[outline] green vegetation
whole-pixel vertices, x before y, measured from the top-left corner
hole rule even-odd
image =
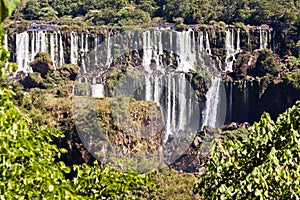
[[[82,165],[84,166],[77,165],[67,166],[63,161],[57,161],[63,154],[67,152],[66,149],[60,148],[53,144],[53,140],[64,137],[63,133],[59,131],[52,131],[44,122],[48,119],[43,119],[42,113],[48,111],[42,107],[44,105],[43,98],[32,97],[31,101],[35,102],[35,108],[30,105],[30,99],[25,95],[20,100],[21,108],[17,107],[14,102],[21,91],[16,94],[10,89],[0,86],[0,140],[1,144],[0,155],[0,195],[2,199],[87,199],[103,197],[107,199],[137,199],[145,195],[150,191],[155,188],[155,184],[150,180],[151,174],[140,175],[133,173],[127,173],[119,172],[109,167],[102,168],[96,163],[92,166]],[[8,1],[1,1],[0,8],[1,12],[7,15],[11,12],[10,8],[16,4],[10,5]],[[3,61],[7,61],[7,54],[0,43],[1,66],[4,66]],[[25,114],[20,111],[25,109],[27,107],[27,113],[31,113],[37,117],[41,117],[39,121],[34,121]],[[39,73],[35,72],[29,76],[34,79],[42,79]],[[2,69],[2,78],[5,78],[4,72],[8,69]],[[1,21],[6,17],[3,14]],[[42,55],[40,60],[44,61]],[[31,94],[40,94],[34,92]],[[73,175],[69,174],[73,171]]]
[[[190,0],[140,0],[108,0],[100,1],[90,0],[86,1],[80,0],[44,0],[40,1],[34,0],[28,0],[21,4],[16,11],[14,15],[15,19],[38,20],[55,20],[67,16],[74,18],[79,17],[91,24],[98,25],[112,25],[114,24],[122,26],[127,25],[135,25],[149,22],[150,18],[160,18],[169,22],[174,22],[176,18],[181,17],[184,22],[189,24],[204,23],[208,24],[213,21],[229,24],[240,22],[253,25],[273,23],[285,23],[290,24],[299,21],[299,12],[300,4],[299,0],[275,1],[261,0],[246,1],[246,0],[237,1],[227,0],[223,1],[217,0],[192,1]]]
[[[300,102],[278,117],[276,122],[272,121],[268,113],[263,114],[260,121],[246,131],[243,131],[244,139],[226,140],[216,139],[211,149],[212,154],[205,173],[200,182],[195,187],[195,192],[200,193],[206,199],[253,199],[257,198],[262,199],[296,199],[300,197],[299,182],[299,156],[300,150],[299,146],[300,114]]]
[[[259,50],[254,53],[257,53],[258,55],[256,61],[256,67],[252,70],[250,74],[255,77],[257,77],[255,76],[261,77],[267,74],[268,73],[274,75],[278,72],[280,71],[280,70],[279,66],[277,66],[272,56],[272,54],[271,50],[267,49],[262,49],[264,50]]]
[[[92,155],[84,156],[86,151],[76,131],[73,116],[72,93],[82,96],[89,95],[90,87],[89,83],[77,83],[74,91],[74,81],[79,72],[79,67],[70,63],[55,70],[48,53],[38,53],[31,65],[34,71],[25,78],[22,85],[8,81],[5,72],[16,70],[16,64],[8,63],[9,52],[5,51],[2,45],[3,33],[1,29],[0,36],[0,144],[0,195],[1,199],[141,199],[193,199],[202,197],[206,199],[287,199],[300,198],[299,179],[299,158],[300,102],[280,116],[275,123],[268,114],[263,114],[260,121],[248,129],[223,132],[213,143],[210,160],[205,164],[206,173],[199,178],[194,174],[186,174],[168,169],[142,174],[120,171],[95,161]],[[80,0],[29,0],[21,2],[12,18],[31,20],[51,20],[65,26],[61,28],[81,28],[92,25],[131,27],[149,25],[153,23],[174,22],[176,30],[184,30],[187,23],[206,23],[222,29],[227,24],[234,24],[244,30],[246,24],[258,25],[263,24],[291,25],[281,33],[285,40],[280,53],[286,56],[281,65],[270,50],[264,49],[244,55],[239,55],[236,62],[237,74],[247,79],[251,75],[261,82],[260,96],[276,78],[299,91],[300,70],[299,66],[300,46],[299,38],[300,22],[300,0],[278,1],[256,0],[252,1],[206,0],[201,1],[179,0],[106,0],[102,1],[90,0],[86,1]],[[156,151],[161,143],[162,117],[155,103],[120,97],[97,99],[95,106],[98,121],[106,135],[124,151],[143,153]],[[133,64],[123,64],[112,69],[107,75],[107,92],[112,96],[113,90],[121,79],[129,86],[140,75],[133,69]],[[211,75],[201,69],[185,75],[201,99],[211,84]],[[0,0],[0,29],[4,20],[11,14],[19,1]],[[152,169],[153,163],[146,163],[142,161],[134,166]],[[252,58],[255,61],[250,71],[248,64]],[[30,23],[22,22],[23,30],[27,29]],[[201,181],[193,187],[195,194],[192,193],[193,185],[197,180]],[[209,143],[205,143],[202,148],[208,148]],[[136,95],[143,95],[139,89]],[[142,137],[146,132],[148,137]]]

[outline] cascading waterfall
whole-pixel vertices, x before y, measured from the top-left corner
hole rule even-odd
[[[151,36],[150,31],[147,31],[143,33],[143,65],[145,70],[147,74],[145,76],[145,100],[150,101],[152,100],[152,89],[151,78],[150,74],[152,73],[150,65],[151,65],[152,53],[151,40]]]
[[[21,33],[16,35],[16,55],[17,53],[16,62],[18,65],[18,71],[30,72],[30,68],[29,63],[33,61],[35,56],[39,52],[45,52],[50,54],[53,63],[56,68],[64,64],[64,55],[62,39],[60,32],[52,32],[38,31],[32,30],[30,31]]]
[[[77,65],[78,61],[78,35],[74,32],[72,32],[71,35],[71,50],[70,54],[72,55],[70,55],[71,63]]]
[[[94,78],[92,82],[91,88],[92,92],[92,97],[97,98],[104,98],[104,88],[103,84],[100,84],[96,82],[98,81]]]
[[[36,54],[36,42],[37,44],[36,39],[35,35],[36,35],[34,31],[32,31],[31,47],[31,60],[34,60],[34,58]]]
[[[4,42],[3,46],[4,44],[4,49],[7,50],[8,50],[8,37],[7,33],[5,33],[4,38]]]
[[[179,89],[178,94],[178,101],[179,107],[178,112],[179,110],[178,128],[176,129],[181,130],[185,130],[186,123],[187,117],[187,109],[186,111],[187,105],[187,100],[186,89],[187,89],[186,85],[185,74],[183,73],[181,73],[178,78],[179,79],[178,82],[179,86],[178,84]]]
[[[165,142],[169,136],[176,134],[180,131],[186,130],[189,119],[192,115],[188,108],[192,109],[192,101],[189,95],[191,93],[185,78],[185,73],[194,69],[194,65],[196,61],[197,52],[195,35],[192,30],[180,32],[174,32],[176,31],[169,32],[170,41],[174,41],[174,47],[173,42],[169,44],[171,53],[172,52],[179,57],[177,57],[177,67],[176,72],[167,71],[160,66],[161,61],[160,60],[163,53],[162,34],[161,30],[150,30],[143,32],[143,66],[146,73],[145,76],[145,100],[155,102],[159,105],[164,105],[166,112],[166,125]],[[161,100],[165,100],[165,103],[161,104]],[[165,84],[166,90],[162,89]],[[166,94],[163,94],[164,90]]]
[[[240,28],[238,28],[237,33],[237,52],[240,52],[241,51],[240,42]]]
[[[178,66],[177,71],[186,72],[192,70],[195,62],[195,54],[194,50],[195,42],[194,35],[193,33],[191,38],[192,29],[187,31],[181,32],[176,32],[176,46],[175,53],[176,53],[180,56],[178,59]]]
[[[206,51],[208,55],[211,55],[211,51],[209,37],[208,32],[206,32]]]
[[[268,36],[269,36],[267,31],[261,29],[261,27],[259,27],[260,43],[260,49],[268,48],[269,39]]]
[[[202,52],[204,48],[203,45],[204,38],[203,33],[201,30],[199,33],[199,41],[198,39],[199,43],[199,48],[200,52]]]
[[[204,126],[209,126],[215,128],[217,128],[219,124],[218,119],[218,110],[220,103],[221,99],[220,94],[220,86],[222,81],[220,78],[216,77],[215,76],[212,80],[212,84],[208,91],[206,95],[206,104],[204,109],[202,113],[202,123],[201,130],[202,130]]]
[[[29,64],[30,59],[29,58],[29,36],[28,32],[22,32],[24,33],[17,34],[16,37],[16,59],[17,57],[16,62],[18,66],[18,71],[22,71],[27,72],[31,71]]]
[[[64,49],[63,44],[62,35],[59,31],[58,33],[59,41],[59,59],[58,66],[62,66],[64,63]]]
[[[110,33],[108,33],[107,38],[107,55],[106,66],[109,67],[112,61],[112,54],[111,49],[112,51],[111,44],[111,38]]]
[[[55,49],[56,51],[55,47],[56,47],[54,36],[52,33],[50,36],[50,52],[51,60],[54,61],[55,61]],[[54,62],[54,66],[56,66],[56,62]]]
[[[104,98],[104,88],[103,84],[92,84],[91,87],[92,93],[92,97],[97,98]]]
[[[171,83],[172,85],[171,78],[171,74],[169,74],[168,79],[168,86],[167,91],[168,89],[167,96],[167,113],[166,128],[166,132],[165,136],[164,141],[168,141],[167,140],[170,134],[172,134],[172,130],[175,130],[174,129],[174,128],[172,129],[171,124],[172,120],[172,111],[174,110],[171,110],[171,105],[172,101],[171,100],[172,90],[171,90],[172,88]],[[172,92],[175,93],[175,91]]]
[[[240,52],[240,31],[238,28],[237,35],[236,49],[235,50],[235,45],[234,38],[235,40],[234,30],[232,29],[233,30],[228,29],[226,32],[225,46],[226,50],[225,67],[225,71],[232,72],[233,70],[233,64],[236,58],[235,59],[235,55],[239,52]]]
[[[80,37],[81,41],[80,48],[81,66],[82,68],[84,73],[86,73],[86,62],[85,64],[86,55],[88,52],[88,36],[83,34],[81,34]]]
[[[201,66],[206,66],[201,63],[201,60],[203,63],[202,57],[196,54],[206,51],[207,55],[211,55],[210,40],[210,36],[208,31],[196,31],[189,29],[188,31],[178,32],[173,30],[169,31],[170,35],[169,39],[170,51],[177,54],[179,56],[178,60],[179,64],[178,71],[191,70],[193,67],[193,63],[200,60]],[[28,63],[34,60],[36,53],[40,51],[50,53],[53,62],[55,67],[61,66],[65,63],[64,54],[63,37],[59,30],[56,31],[50,30],[31,29],[27,32],[29,35],[29,45],[27,51],[24,51],[31,55],[22,57],[28,57]],[[100,42],[98,36],[95,37],[94,44],[91,44],[88,34],[79,34],[74,31],[69,35],[71,36],[70,53],[70,63],[77,64],[85,71],[89,61],[85,59],[88,52],[97,46]],[[163,52],[163,45],[166,41],[162,39],[162,29],[157,29],[154,31],[152,29],[144,32],[147,36],[148,46],[150,49],[146,51],[144,57],[151,58],[151,59],[147,59],[146,70],[151,70],[150,66],[152,58],[154,60],[158,71],[164,70],[161,66],[161,61],[159,57]],[[241,51],[240,40],[240,29],[228,28],[226,32],[226,41],[225,39],[226,54],[225,71],[232,71],[232,65],[235,58],[235,54]],[[275,31],[266,30],[260,27],[259,30],[259,49],[270,48],[274,53],[275,45],[274,43]],[[107,48],[103,53],[107,56],[106,63],[107,67],[112,61],[113,48],[111,45],[111,31],[107,35]],[[6,48],[9,46],[13,47],[16,46],[15,51],[16,54],[17,49],[24,48],[24,45],[20,45],[16,40],[8,41],[9,43],[15,41],[16,45],[7,43]],[[25,66],[20,66],[20,70],[28,69],[28,64],[25,63]],[[67,45],[64,49],[68,49]],[[97,57],[94,58],[97,62]],[[196,49],[195,46],[199,46]]]

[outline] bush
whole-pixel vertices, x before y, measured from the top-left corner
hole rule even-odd
[[[299,147],[300,137],[299,133],[300,127],[300,102],[297,102],[294,106],[278,117],[276,122],[272,121],[269,114],[264,113],[261,118],[260,121],[247,130],[243,131],[246,136],[243,140],[220,140],[222,139],[215,140],[211,149],[212,154],[204,175],[199,183],[195,185],[194,192],[200,193],[206,199],[298,199],[300,196],[299,181],[300,145]]]
[[[281,70],[279,66],[277,66],[272,55],[272,51],[268,49],[263,49],[255,52],[257,55],[256,65],[255,68],[249,71],[249,75],[253,76],[254,77],[256,76],[261,77],[267,74],[268,73],[274,75],[277,73]]]

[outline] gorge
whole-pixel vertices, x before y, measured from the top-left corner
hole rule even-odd
[[[171,122],[176,122],[178,130],[183,128],[187,116],[183,117],[183,113],[191,107],[189,98],[184,100],[183,95],[188,93],[184,83],[184,76],[178,76],[177,80],[164,77],[166,69],[174,67],[176,71],[170,73],[185,73],[195,70],[204,70],[209,71],[219,76],[226,74],[229,79],[225,82],[227,101],[226,123],[233,121],[241,122],[246,121],[252,122],[258,119],[264,109],[261,105],[259,94],[259,83],[253,79],[245,78],[247,73],[237,78],[239,67],[234,65],[237,61],[239,55],[249,53],[266,48],[271,49],[273,53],[280,50],[280,44],[276,43],[277,38],[276,31],[271,28],[263,26],[259,27],[232,27],[192,26],[182,31],[177,31],[171,26],[165,26],[137,32],[133,31],[123,34],[119,37],[113,30],[106,29],[96,33],[86,30],[81,32],[60,30],[58,26],[33,24],[27,31],[20,33],[5,33],[4,47],[11,50],[11,60],[16,62],[19,66],[18,71],[31,72],[29,63],[33,61],[36,53],[40,51],[49,53],[54,66],[58,68],[66,63],[70,63],[81,66],[81,79],[90,83],[92,88],[92,95],[96,97],[108,96],[104,94],[106,90],[101,84],[105,84],[105,70],[121,56],[120,52],[136,51],[135,56],[142,60],[143,70],[148,74],[145,78],[145,100],[152,100],[159,104],[161,100],[160,94],[163,90],[160,86],[164,84],[170,89],[165,91],[166,101],[165,108],[166,112],[167,132],[171,133],[175,126],[171,128]],[[249,58],[246,68],[250,68],[254,57]],[[179,96],[171,98],[172,91],[176,91]],[[92,73],[94,77],[87,77]],[[283,104],[278,107],[285,107]],[[178,99],[177,104],[174,99]],[[191,116],[191,112],[186,114]],[[179,121],[175,120],[176,116]]]

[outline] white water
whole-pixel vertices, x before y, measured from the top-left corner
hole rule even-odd
[[[143,64],[144,68],[147,73],[151,73],[152,71],[150,67],[151,63],[152,55],[151,36],[151,32],[149,31],[145,31],[143,34]]]
[[[74,32],[72,32],[71,35],[71,50],[70,54],[71,52],[70,58],[71,56],[70,60],[71,58],[71,63],[77,65],[78,61],[78,35]]]
[[[206,104],[204,109],[202,113],[202,124],[201,128],[202,130],[204,126],[209,126],[215,128],[217,128],[218,124],[218,108],[221,100],[220,93],[220,87],[222,80],[219,78],[213,78],[212,80],[212,84],[206,95]]]
[[[97,98],[104,98],[104,88],[103,84],[93,84],[92,86],[91,84],[92,93],[92,97]]]
[[[87,35],[82,34],[80,35],[81,43],[80,48],[81,66],[83,70],[83,73],[86,73],[86,62],[85,64],[86,57],[87,51],[88,53],[88,48]]]
[[[188,31],[179,32],[175,32],[176,38],[176,46],[175,53],[179,55],[178,62],[179,63],[178,66],[177,71],[184,72],[189,72],[189,71],[194,69],[195,59],[195,40],[194,35],[192,30],[188,30]],[[191,36],[192,34],[192,38]]]
[[[226,32],[225,46],[226,50],[225,67],[225,71],[228,72],[232,72],[233,70],[233,64],[236,59],[235,57],[237,53],[238,53],[241,51],[240,44],[240,29],[237,30],[237,36],[236,45],[236,49],[235,46],[235,34],[233,29],[228,29]]]
[[[241,51],[240,42],[240,28],[238,28],[237,33],[237,51],[240,52]]]
[[[26,32],[22,32],[24,33],[17,34],[16,37],[16,62],[18,66],[18,71],[22,71],[27,72],[31,71],[31,69],[29,65],[29,44],[29,34]]]
[[[268,36],[268,32],[264,30],[261,29],[261,27],[259,28],[260,38],[260,46],[259,48],[261,49],[268,48],[269,39]]]
[[[199,46],[200,52],[202,52],[204,48],[203,45],[204,38],[202,30],[199,34]]]
[[[54,34],[51,34],[50,37],[50,53],[51,59],[53,62],[55,67],[56,65],[57,67],[57,64],[55,60],[56,59],[55,56],[56,55],[55,52],[56,43],[55,45],[55,40],[54,36],[55,38]]]
[[[171,128],[172,115],[171,104],[172,103],[171,100],[172,100],[171,97],[172,90],[171,90],[172,88],[171,83],[172,85],[171,78],[171,74],[169,74],[168,79],[168,86],[167,90],[168,88],[167,97],[167,113],[166,128],[166,132],[165,136],[164,141],[168,141],[167,140],[170,134],[172,134],[172,130],[175,130]]]
[[[58,66],[62,66],[64,63],[64,51],[62,38],[62,34],[59,32],[58,31],[59,41],[59,59]]]
[[[206,32],[206,53],[207,51],[208,55],[211,55],[211,51],[209,37],[208,32]]]
[[[111,38],[110,33],[108,33],[107,38],[107,55],[106,66],[109,67],[113,59],[112,57],[111,46]]]
[[[143,66],[146,73],[145,76],[145,100],[149,101],[153,101],[160,105],[162,99],[165,99],[165,110],[166,126],[165,141],[168,139],[169,135],[178,133],[181,130],[185,130],[187,127],[187,123],[192,112],[187,109],[190,108],[191,100],[187,98],[188,85],[186,82],[184,73],[194,69],[194,65],[196,61],[197,51],[195,33],[191,30],[180,32],[171,31],[169,37],[169,50],[178,56],[177,59],[178,66],[176,71],[181,73],[168,72],[160,64],[160,55],[162,55],[164,50],[162,38],[162,32],[159,30],[143,31]],[[155,63],[156,67],[152,66],[151,62]],[[163,74],[157,74],[158,71]],[[166,94],[162,94],[164,90]],[[173,45],[173,38],[175,42]],[[163,88],[165,86],[165,91]]]
[[[187,115],[187,109],[186,111],[187,103],[187,97],[186,92],[187,86],[186,88],[185,74],[181,73],[179,76],[178,80],[179,86],[178,85],[179,89],[178,95],[179,113],[178,126],[178,130],[185,130]]]
[[[5,33],[4,38],[4,45],[3,43],[5,50],[8,50],[8,38],[7,33]]]

